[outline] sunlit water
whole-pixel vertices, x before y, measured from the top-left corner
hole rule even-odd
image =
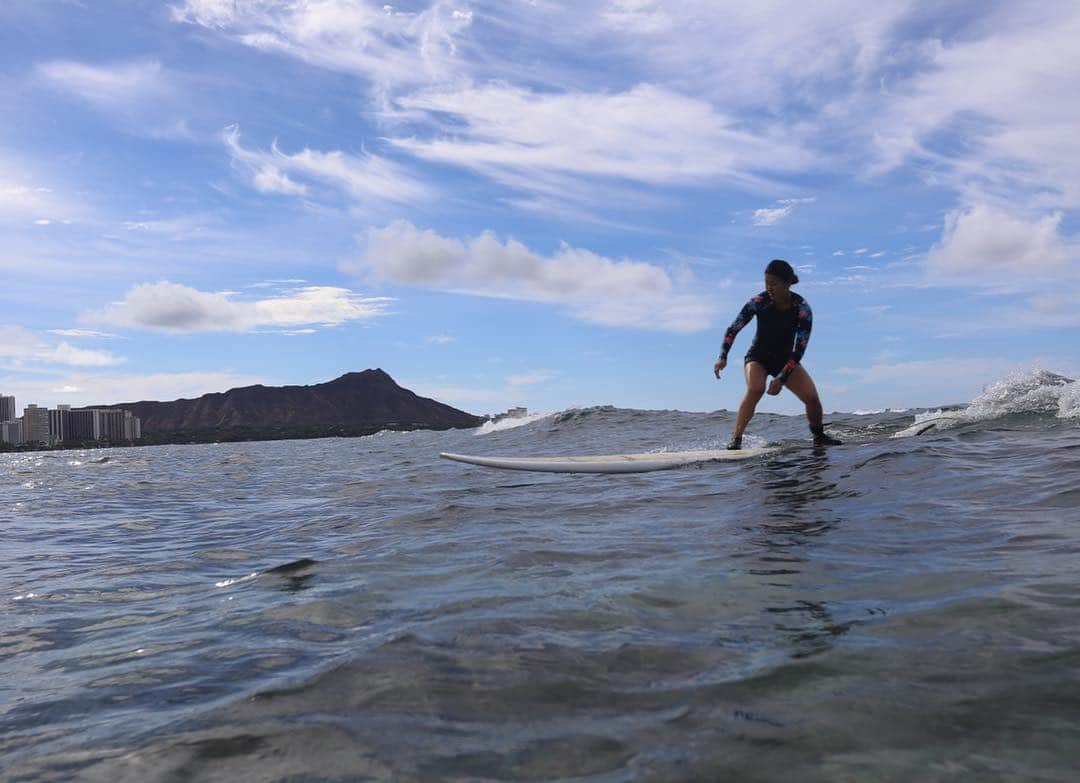
[[[777,445],[779,451],[759,459],[640,475],[578,476],[500,472],[439,460],[438,451],[495,454],[607,453],[717,448],[731,431],[732,415],[595,409],[566,412],[491,431],[389,433],[365,438],[0,455],[0,507],[4,552],[0,567],[0,779],[7,780],[781,780],[1076,780],[1080,772],[1080,401],[1076,386],[1040,374],[1004,380],[942,426],[916,437],[893,438],[929,412],[832,415],[832,430],[850,445],[813,450],[799,418],[759,415],[749,445]]]

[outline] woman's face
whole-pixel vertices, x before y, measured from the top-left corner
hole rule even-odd
[[[766,290],[770,297],[775,298],[778,294],[782,296],[786,295],[789,291],[790,287],[788,283],[781,278],[771,274],[766,273],[764,277]]]

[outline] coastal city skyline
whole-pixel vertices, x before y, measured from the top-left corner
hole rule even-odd
[[[792,262],[815,323],[805,358],[828,412],[927,407],[968,402],[995,380],[1036,367],[1073,378],[1080,374],[1079,317],[1062,292],[1080,282],[1080,149],[1077,145],[1080,9],[1075,3],[953,3],[944,8],[902,0],[813,4],[632,0],[526,3],[461,0],[275,2],[204,0],[140,3],[15,0],[0,7],[0,224],[5,240],[0,250],[0,388],[50,408],[190,397],[250,385],[308,384],[358,368],[383,367],[416,393],[474,413],[522,405],[539,412],[594,405],[701,411],[736,408],[744,389],[740,366],[754,327],[740,334],[721,380],[711,373],[726,327],[762,283],[762,270],[772,257]],[[763,401],[761,410],[797,414],[802,406],[788,393]]]
[[[127,410],[104,408],[76,408],[62,404],[52,409],[29,403],[24,407],[22,416],[16,416],[17,400],[15,396],[0,393],[0,444],[12,446],[27,445],[55,446],[67,443],[89,443],[106,442],[111,444],[130,443],[140,440],[142,436],[140,419]]]

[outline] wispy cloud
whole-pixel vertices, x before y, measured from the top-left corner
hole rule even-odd
[[[232,294],[200,291],[180,284],[165,281],[138,285],[129,290],[123,300],[111,304],[101,311],[85,313],[81,318],[88,323],[104,323],[131,328],[175,332],[233,331],[242,332],[264,329],[291,330],[294,334],[298,327],[333,326],[356,321],[369,321],[386,314],[391,300],[383,297],[365,297],[343,288],[324,286],[310,286],[274,297],[255,300],[238,300]]]
[[[753,216],[753,225],[758,226],[769,226],[774,225],[790,215],[798,205],[812,203],[817,199],[813,197],[793,199],[783,199],[777,202],[773,207],[755,209]]]
[[[790,106],[823,106],[837,94],[856,90],[874,79],[876,66],[890,44],[896,25],[905,18],[913,4],[904,0],[886,0],[869,6],[856,0],[840,0],[826,4],[794,4],[781,0],[717,3],[713,0],[684,0],[676,5],[659,0],[601,0],[599,14],[582,14],[587,33],[611,38],[647,65],[651,71],[727,105],[773,109]]]
[[[676,6],[657,0],[582,0],[574,5],[572,26],[565,3],[431,2],[404,10],[372,0],[336,0],[283,4],[257,0],[187,0],[173,9],[176,21],[208,28],[238,43],[372,81],[378,88],[372,98],[384,121],[407,124],[408,134],[392,133],[400,147],[424,159],[468,168],[519,192],[548,183],[548,192],[514,202],[530,208],[560,207],[552,191],[568,174],[660,184],[713,181],[753,189],[787,174],[828,165],[859,173],[887,171],[914,159],[935,182],[955,188],[970,202],[1004,200],[1019,188],[1050,209],[1080,206],[1080,111],[1072,87],[1080,76],[1080,14],[1070,3],[973,6],[946,15],[934,28],[941,37],[911,36],[927,23],[928,11],[910,0],[888,0],[870,5],[854,0],[796,5],[778,0],[718,4],[712,0],[685,0]],[[283,168],[269,167],[255,175],[267,192],[299,192]],[[759,220],[780,220],[783,205],[763,208]],[[130,73],[120,69],[108,83],[124,88]],[[965,144],[941,143],[960,135]],[[89,89],[98,79],[82,76]]]
[[[424,159],[469,168],[516,188],[535,172],[544,175],[558,173],[666,185],[714,182],[718,179],[752,188],[763,188],[769,173],[802,170],[814,164],[813,155],[778,131],[751,132],[707,103],[654,85],[642,84],[622,93],[539,93],[521,87],[491,85],[447,92],[428,91],[401,97],[397,104],[412,112],[423,112],[431,123],[444,123],[444,132],[427,137],[399,137],[393,140],[398,147]]]
[[[346,265],[347,271],[371,274],[380,279],[406,285],[485,296],[517,299],[563,305],[578,319],[596,324],[680,332],[697,331],[708,327],[713,310],[712,302],[698,294],[683,292],[666,270],[641,261],[608,259],[588,251],[566,246],[550,257],[540,255],[515,240],[501,242],[489,232],[466,241],[441,236],[430,230],[420,230],[407,221],[399,221],[368,233],[366,251],[359,261]]]
[[[380,91],[448,78],[456,71],[458,37],[472,24],[473,16],[468,10],[443,2],[436,2],[419,12],[402,11],[389,4],[367,0],[321,0],[317,2],[276,3],[263,0],[187,0],[174,8],[173,15],[177,21],[198,25],[221,32],[244,46],[293,57],[319,67],[360,76],[371,81]]]
[[[100,405],[149,400],[166,401],[183,398],[192,399],[208,393],[221,392],[234,388],[269,382],[265,377],[222,370],[217,370],[179,373],[133,373],[127,374],[75,372],[46,375],[15,374],[5,377],[0,375],[0,386],[6,394],[15,394],[18,404],[31,403],[48,406],[67,403],[76,406]]]
[[[173,76],[156,60],[147,59],[106,64],[91,64],[67,60],[50,61],[37,66],[37,74],[47,84],[88,104],[123,126],[127,131],[141,135],[166,138],[186,138],[192,135],[186,120],[180,80]]]
[[[1036,206],[1048,209],[1080,207],[1080,138],[1074,130],[1080,122],[1080,104],[1075,99],[1075,86],[1080,77],[1080,51],[1075,43],[1080,34],[1080,9],[1073,3],[1041,4],[1008,3],[981,7],[977,25],[965,34],[946,40],[927,40],[920,48],[912,48],[914,74],[896,82],[879,103],[879,109],[863,116],[873,117],[873,130],[881,168],[892,168],[913,160],[929,164],[932,181],[954,187],[968,202],[1013,203],[1021,192]],[[963,145],[941,143],[958,136],[964,139]]]
[[[100,66],[91,65],[74,61],[57,60],[38,65],[38,73],[57,87],[67,91],[101,108],[112,109],[125,107],[136,101],[151,99],[167,91],[168,87],[162,64],[153,60],[144,60]]]
[[[56,329],[48,330],[50,334],[54,334],[67,337],[83,339],[110,339],[118,336],[111,333],[94,330],[78,328],[68,328],[66,329]]]
[[[77,348],[66,341],[52,342],[22,327],[21,326],[0,326],[0,362],[9,367],[44,366],[54,365],[78,367],[104,367],[117,365],[123,363],[124,359],[108,352]]]
[[[236,125],[225,130],[224,138],[235,165],[247,174],[253,187],[260,192],[299,196],[307,196],[311,190],[307,184],[297,181],[293,177],[321,183],[344,193],[351,199],[361,203],[376,200],[404,203],[423,200],[432,194],[430,187],[412,176],[401,166],[385,158],[370,154],[351,155],[338,150],[326,152],[304,149],[292,155],[282,152],[274,142],[269,151],[249,150],[240,145],[240,131]]]

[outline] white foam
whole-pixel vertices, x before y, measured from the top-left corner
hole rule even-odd
[[[982,394],[975,398],[965,412],[971,417],[979,419],[994,418],[1004,415],[1018,413],[1048,413],[1061,414],[1063,401],[1076,395],[1076,383],[1058,375],[1040,370],[1013,373],[987,387]]]
[[[1058,418],[1080,418],[1080,383],[1074,382],[1062,388],[1059,400],[1059,408],[1057,414]]]
[[[235,584],[246,582],[254,579],[258,576],[258,572],[254,572],[246,576],[222,580],[223,581],[216,582],[214,586],[218,588],[222,588],[231,586]]]
[[[893,436],[902,437],[926,431],[926,425],[933,423],[938,430],[993,419],[1012,414],[1053,414],[1060,418],[1080,418],[1080,384],[1062,376],[1042,370],[1032,370],[1012,373],[990,385],[965,408],[952,411],[936,410],[916,414],[914,424]]]
[[[508,417],[500,419],[496,421],[488,421],[475,430],[474,435],[485,435],[497,432],[513,429],[530,424],[553,415],[549,413],[542,413],[540,414],[534,414],[521,417]]]

